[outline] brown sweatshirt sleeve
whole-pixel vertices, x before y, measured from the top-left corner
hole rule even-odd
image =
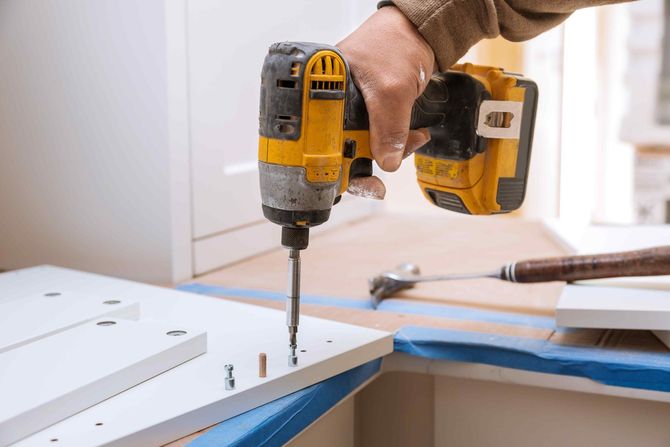
[[[450,67],[475,44],[485,38],[493,38],[500,35],[511,41],[522,41],[527,40],[561,23],[574,11],[581,8],[621,2],[627,0],[391,0],[395,5],[410,19],[433,49],[440,69],[444,70]]]

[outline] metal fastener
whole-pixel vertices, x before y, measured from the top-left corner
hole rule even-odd
[[[224,366],[224,368],[226,372],[225,383],[225,389],[228,390],[233,390],[235,387],[235,380],[233,376],[233,369],[234,369],[232,364],[228,364]]]

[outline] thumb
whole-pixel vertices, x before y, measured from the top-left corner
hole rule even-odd
[[[389,172],[396,171],[399,167],[404,157],[408,138],[411,113],[416,91],[394,88],[396,89],[384,89],[383,93],[368,95],[366,102],[369,116],[370,144],[373,157],[382,169]]]

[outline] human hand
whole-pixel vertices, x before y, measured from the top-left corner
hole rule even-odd
[[[432,49],[409,20],[396,7],[388,6],[378,10],[356,30],[337,45],[347,60],[355,83],[361,92],[365,101],[369,116],[371,152],[380,167],[386,171],[394,171],[398,169],[403,159],[429,141],[430,137],[427,129],[410,130],[411,111],[415,100],[425,89],[435,68],[435,57]]]

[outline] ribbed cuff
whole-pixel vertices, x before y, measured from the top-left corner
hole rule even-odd
[[[420,33],[432,48],[441,71],[447,70],[475,44],[483,38],[488,37],[494,37],[500,32],[489,25],[496,16],[495,10],[488,11],[489,7],[494,8],[490,2],[478,0],[395,0],[391,2],[415,25]]]

